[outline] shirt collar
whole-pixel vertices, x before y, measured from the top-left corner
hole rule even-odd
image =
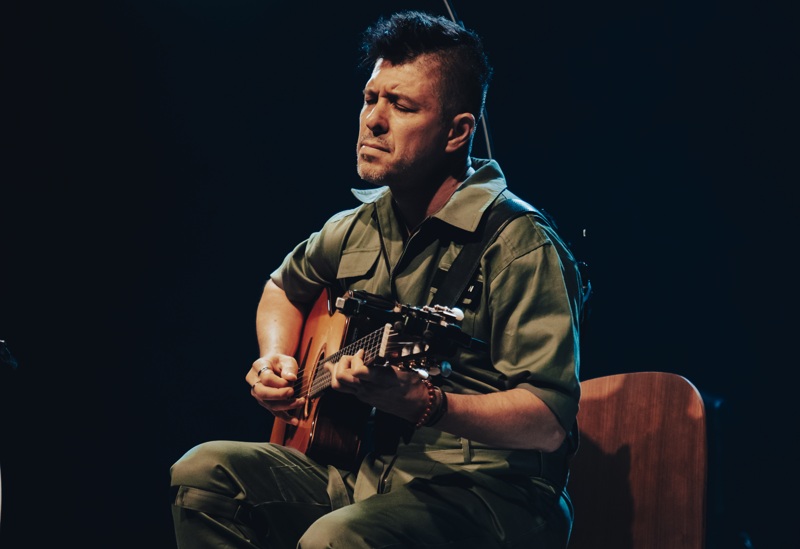
[[[433,217],[465,231],[474,232],[477,228],[483,214],[498,195],[507,187],[504,176],[498,163],[494,160],[471,158],[472,166],[476,171],[464,181],[451,198]],[[388,186],[367,189],[352,189],[351,191],[357,199],[366,204],[382,201],[388,206],[391,199]],[[382,207],[380,202],[378,207]]]

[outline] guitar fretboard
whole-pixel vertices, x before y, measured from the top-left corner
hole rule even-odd
[[[317,396],[331,386],[331,374],[328,370],[324,368],[324,363],[336,363],[342,356],[355,354],[359,349],[364,349],[364,363],[368,365],[372,363],[380,354],[381,347],[384,340],[385,332],[391,328],[387,325],[370,333],[362,338],[344,347],[338,351],[326,357],[315,365],[315,374],[308,390],[307,395],[312,398]]]

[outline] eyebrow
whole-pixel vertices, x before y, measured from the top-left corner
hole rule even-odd
[[[423,104],[409,96],[410,95],[394,92],[385,92],[382,94],[375,89],[367,86],[363,90],[363,95],[372,95],[379,96],[383,95],[393,102],[401,101],[415,107],[421,107]]]

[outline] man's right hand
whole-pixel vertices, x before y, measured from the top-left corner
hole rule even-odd
[[[246,381],[251,387],[251,394],[261,406],[267,409],[277,417],[293,425],[299,425],[299,420],[291,415],[290,411],[303,406],[305,402],[305,397],[295,398],[294,384],[297,380],[298,366],[295,357],[274,353],[265,355],[254,362],[246,375]]]

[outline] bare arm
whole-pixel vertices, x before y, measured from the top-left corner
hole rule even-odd
[[[306,314],[289,300],[282,289],[270,280],[265,285],[257,310],[256,321],[257,338],[261,356],[273,353],[293,356],[296,352]]]
[[[553,413],[537,396],[527,390],[519,388],[501,392],[477,395],[447,394],[448,410],[435,427],[449,433],[494,446],[506,448],[554,451],[562,444],[566,434]],[[396,368],[377,368],[365,366],[362,359],[363,354],[360,350],[356,355],[343,357],[337,364],[329,367],[333,373],[332,387],[340,391],[350,393],[379,409],[403,418],[414,423],[421,417],[428,403],[428,391],[421,379],[416,373]]]
[[[441,430],[476,441],[500,447],[555,451],[564,440],[565,432],[550,409],[535,395],[523,389],[513,389],[508,391],[479,395],[448,394],[448,412],[435,426]],[[285,412],[303,405],[304,399],[295,399],[292,386],[297,377],[296,349],[299,343],[306,313],[288,300],[283,290],[269,280],[265,286],[257,311],[256,326],[261,357],[254,362],[246,377],[249,384],[254,387],[252,393],[259,403],[278,417],[297,424],[298,420]],[[428,402],[428,391],[416,373],[392,368],[371,368],[363,364],[361,352],[352,357],[346,356],[330,368],[334,371],[332,386],[335,390],[350,393],[377,408],[415,423],[420,418]]]
[[[436,425],[441,430],[473,440],[499,447],[556,451],[567,435],[550,409],[534,394],[523,389],[512,389],[507,391],[478,395],[448,394],[448,411]]]
[[[252,388],[251,393],[260,405],[272,412],[276,416],[295,424],[299,421],[285,412],[303,405],[304,399],[295,399],[292,386],[297,378],[298,365],[294,357],[300,339],[306,313],[290,301],[282,290],[270,280],[266,284],[257,308],[256,321],[257,339],[261,355],[252,365],[246,376],[246,380]]]

